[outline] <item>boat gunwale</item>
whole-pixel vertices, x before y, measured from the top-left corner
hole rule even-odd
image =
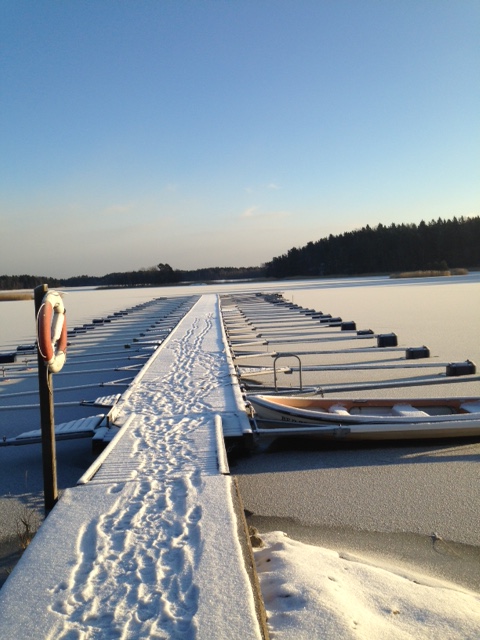
[[[277,414],[283,418],[282,422],[293,422],[315,424],[339,425],[372,424],[387,425],[398,424],[402,425],[415,424],[461,423],[465,422],[480,421],[480,411],[475,412],[462,411],[461,404],[478,403],[480,399],[476,397],[407,399],[403,398],[377,399],[361,399],[355,400],[339,398],[315,398],[311,396],[272,396],[260,394],[248,396],[248,400],[252,405],[258,419],[267,418],[256,409],[256,405],[260,408]],[[348,413],[342,414],[330,412],[326,410],[310,408],[302,408],[306,405],[311,407],[315,405],[343,405],[348,412],[357,405],[383,407],[387,408],[396,405],[410,405],[420,410],[430,407],[454,406],[457,412],[440,415],[396,415],[352,414]]]

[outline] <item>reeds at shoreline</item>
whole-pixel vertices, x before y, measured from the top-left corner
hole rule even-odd
[[[16,301],[29,300],[33,300],[33,292],[29,292],[7,291],[0,291],[0,302],[5,301]]]
[[[455,268],[457,269],[439,270],[422,270],[392,274],[389,278],[405,278],[428,277],[446,277],[462,275],[467,275],[469,270],[461,268]]]

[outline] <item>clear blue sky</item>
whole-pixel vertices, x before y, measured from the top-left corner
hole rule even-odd
[[[0,0],[1,71],[0,94],[0,273],[64,276],[135,270],[167,261],[176,270],[213,266],[256,266],[306,242],[364,226],[480,215],[480,1],[471,0]]]

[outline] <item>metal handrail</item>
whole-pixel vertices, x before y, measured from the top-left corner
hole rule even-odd
[[[293,357],[297,359],[299,364],[299,388],[301,392],[303,390],[302,375],[302,365],[300,357],[296,354],[292,353],[282,353],[276,355],[274,359],[274,366],[273,364],[274,372],[274,383],[275,391],[278,392],[277,383],[277,374],[276,365],[277,361],[281,358],[289,357]]]

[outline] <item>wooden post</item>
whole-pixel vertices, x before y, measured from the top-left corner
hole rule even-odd
[[[39,351],[37,341],[37,353],[40,409],[42,448],[43,478],[44,486],[44,504],[46,516],[52,510],[58,499],[55,436],[53,389],[53,384],[52,375],[42,358]],[[34,290],[35,318],[36,320],[44,296],[48,290],[48,285],[38,285]]]

